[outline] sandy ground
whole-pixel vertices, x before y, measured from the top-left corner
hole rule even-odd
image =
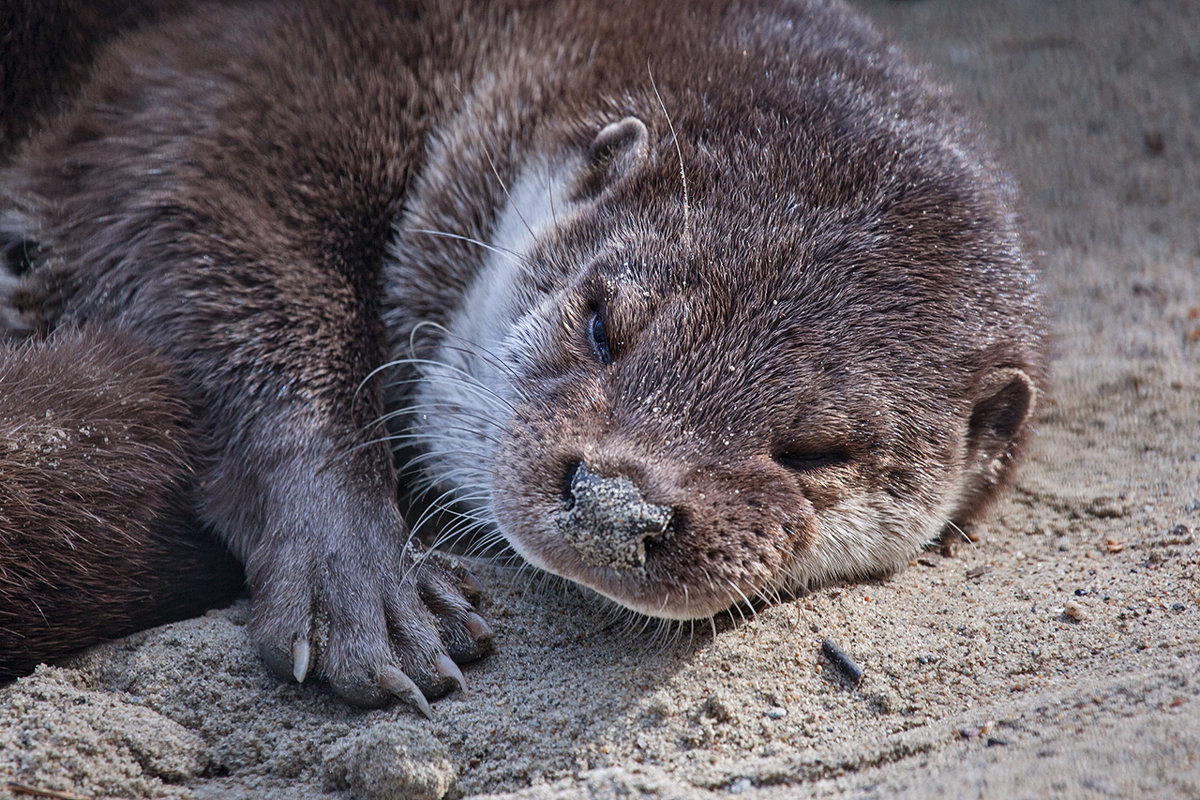
[[[984,116],[1027,196],[1029,222],[1040,238],[1055,338],[1055,394],[1042,408],[1039,436],[1015,490],[979,529],[982,539],[950,559],[931,552],[886,582],[838,587],[761,611],[755,618],[669,644],[624,632],[578,592],[487,571],[489,615],[501,636],[497,653],[468,671],[472,694],[441,700],[431,723],[402,708],[370,712],[348,711],[316,687],[285,686],[268,678],[243,634],[244,609],[237,607],[132,637],[0,689],[0,785],[9,780],[96,797],[359,797],[363,798],[514,797],[668,798],[834,796],[871,797],[1200,797],[1200,150],[1200,5],[1191,0],[1007,0],[988,3],[860,1],[858,5],[951,79]],[[818,653],[825,637],[839,643],[865,671],[861,684],[850,688]]]

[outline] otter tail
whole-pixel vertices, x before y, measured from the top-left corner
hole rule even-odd
[[[169,368],[150,351],[119,331],[59,331],[46,340],[0,344],[0,680],[26,673],[39,663],[139,629],[196,614],[236,597],[243,583],[239,566],[195,518],[186,403],[171,380]]]

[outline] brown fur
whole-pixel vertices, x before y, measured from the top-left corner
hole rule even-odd
[[[450,430],[467,431],[467,455],[431,460],[430,480],[487,495],[477,504],[519,550],[539,563],[649,614],[704,616],[752,594],[895,568],[945,523],[970,521],[1009,476],[1044,374],[1037,290],[1005,179],[950,96],[842,6],[821,3],[617,2],[366,0],[208,7],[115,38],[97,51],[87,78],[0,171],[0,230],[19,280],[5,288],[10,331],[118,324],[155,348],[196,409],[196,512],[244,563],[253,598],[251,628],[270,664],[286,674],[311,644],[314,667],[352,702],[381,703],[402,670],[431,692],[449,678],[439,653],[467,661],[487,645],[457,577],[413,556],[396,502],[397,474],[379,425],[386,408],[404,410],[438,382],[412,356],[460,361],[500,399],[435,398],[430,411],[399,418],[431,453],[457,446]],[[620,567],[580,563],[578,522],[561,521],[579,463],[598,476],[591,512],[635,489],[671,523],[637,547],[623,547]],[[495,251],[426,230],[492,242],[530,169],[569,187],[547,230],[531,231],[514,278],[497,271]],[[508,281],[504,297],[463,303],[493,273]],[[483,342],[454,338],[472,315],[494,321]],[[388,395],[370,371],[395,356],[400,381]],[[604,536],[650,536],[612,517]],[[588,336],[601,314],[611,359]]]
[[[108,335],[62,330],[49,341],[0,346],[0,542],[0,676],[12,675],[88,644],[194,614],[235,597],[242,583],[239,566],[195,519],[186,404],[154,351],[115,331]]]

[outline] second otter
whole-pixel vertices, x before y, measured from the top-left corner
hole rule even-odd
[[[244,565],[252,596],[251,629],[270,665],[301,680],[316,672],[349,701],[372,706],[397,693],[416,701],[462,681],[455,663],[480,655],[491,634],[466,597],[463,577],[415,555],[395,497],[401,482],[431,484],[472,523],[494,526],[524,558],[646,615],[699,618],[755,596],[898,569],[945,527],[973,519],[1009,477],[1044,377],[1044,354],[1036,284],[1005,179],[948,93],[842,6],[824,3],[637,3],[397,0],[389,3],[260,3],[185,10],[113,39],[0,173],[2,236],[28,245],[24,275],[6,282],[4,315],[14,336],[73,330],[151,350],[196,418],[188,437],[193,477],[181,493]]]

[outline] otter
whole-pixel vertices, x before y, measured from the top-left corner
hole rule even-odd
[[[45,92],[19,92],[0,171],[0,238],[8,257],[0,304],[8,343],[0,354],[4,500],[0,508],[0,606],[24,610],[0,619],[6,675],[74,647],[196,609],[238,578],[220,546],[243,568],[252,603],[248,629],[271,669],[299,682],[316,675],[348,702],[371,707],[400,696],[428,712],[427,699],[465,684],[459,665],[487,653],[494,635],[474,604],[476,584],[454,561],[421,552],[397,496],[427,491],[456,516],[447,535],[480,528],[528,561],[643,615],[680,620],[709,617],[739,603],[896,570],[943,531],[975,520],[1011,478],[1047,378],[1038,283],[1011,184],[950,92],[842,4],[812,0],[696,0],[647,5],[626,0],[400,0],[291,3],[264,1],[132,4],[129,24],[102,27],[91,46],[62,54],[32,35],[37,58],[61,59]],[[125,549],[148,566],[99,583],[73,577],[111,569],[95,548]],[[187,569],[223,576],[206,591],[160,591]],[[79,612],[96,594],[121,610],[97,615],[97,631],[81,632]],[[76,557],[37,562],[55,539],[93,542]],[[59,498],[36,505],[12,499],[15,473],[23,490]],[[55,430],[64,439],[58,467],[44,457]],[[114,433],[92,435],[99,414]]]

